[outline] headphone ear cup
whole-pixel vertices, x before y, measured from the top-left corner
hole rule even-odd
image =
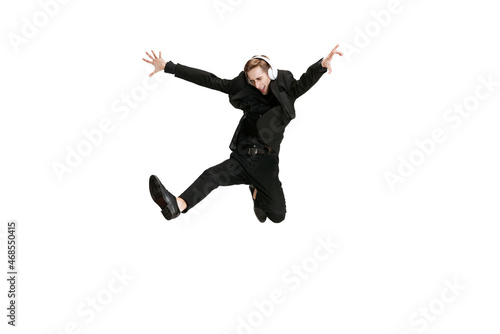
[[[271,66],[268,70],[268,76],[269,76],[271,80],[275,80],[276,78],[274,74],[273,68]]]
[[[278,74],[278,70],[273,69],[275,68],[270,67],[268,71],[268,76],[269,74],[270,79],[275,80],[277,79]]]

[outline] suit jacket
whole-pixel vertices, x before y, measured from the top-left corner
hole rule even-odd
[[[298,81],[296,80],[291,72],[286,70],[279,70],[276,80],[272,80],[269,88],[271,93],[275,95],[280,104],[279,106],[271,109],[262,115],[257,122],[257,128],[259,135],[259,139],[265,144],[272,148],[275,152],[279,153],[280,145],[284,135],[285,128],[295,116],[295,110],[294,106],[295,100],[309,90],[321,77],[328,70],[321,65],[322,58],[309,67],[306,72],[302,74]],[[244,114],[236,130],[230,145],[231,150],[236,150],[236,143],[242,122],[249,110],[247,99],[251,94],[261,94],[257,89],[248,83],[244,71],[240,72],[238,76],[232,79],[222,79],[211,73],[179,64],[176,65],[175,72],[175,76],[204,87],[220,91],[228,95],[230,103],[236,108],[243,110]]]

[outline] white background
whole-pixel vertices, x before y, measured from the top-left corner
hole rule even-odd
[[[1,266],[6,275],[6,225],[11,218],[18,221],[18,327],[6,326],[7,285],[4,278],[0,284],[2,333],[335,333],[497,333],[500,292],[498,214],[500,160],[498,156],[500,87],[496,88],[455,130],[443,118],[446,110],[474,95],[482,77],[500,81],[498,33],[500,26],[493,1],[400,1],[399,10],[381,28],[371,13],[386,10],[391,1],[228,1],[231,10],[217,12],[213,1],[70,1],[57,7],[45,23],[39,1],[2,2],[0,14],[2,32],[0,150],[2,159],[0,176]],[[227,96],[158,72],[147,84],[156,86],[126,115],[115,112],[125,96],[141,88],[152,67],[141,60],[147,50],[162,51],[163,58],[212,72],[223,78],[234,78],[253,54],[267,54],[279,68],[291,70],[296,78],[339,43],[346,55],[332,59],[333,71],[296,102],[297,118],[287,127],[280,157],[280,174],[287,200],[287,219],[281,224],[257,222],[247,186],[221,187],[189,214],[167,223],[149,196],[148,177],[156,173],[170,191],[178,195],[205,169],[229,157],[229,142],[242,112],[229,105]],[[441,128],[448,137],[392,192],[383,174],[398,171],[399,155],[407,159],[417,148],[415,141],[430,138],[434,128]],[[107,118],[114,126],[78,165],[58,179],[52,164],[65,163],[69,150],[87,139],[83,133],[95,129]],[[239,321],[257,313],[255,303],[268,299],[275,288],[287,298],[256,326],[244,329]],[[311,260],[319,239],[337,241],[341,246],[315,268]],[[309,264],[310,274],[295,291],[284,279],[293,265]],[[439,302],[447,281],[459,283],[464,288],[451,304]],[[43,25],[16,47],[8,38],[22,35],[27,21],[33,22],[35,15]],[[78,312],[93,297],[106,303],[93,319]],[[118,271],[131,277],[118,293],[110,294],[108,285]],[[431,321],[414,314],[433,305],[435,313]],[[369,27],[373,29],[364,46],[360,44],[360,32]],[[348,52],[348,46],[359,46],[356,53]]]

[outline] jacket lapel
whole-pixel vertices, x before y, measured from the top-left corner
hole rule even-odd
[[[291,105],[286,92],[280,92],[276,80],[272,80],[270,86],[272,94],[273,93],[280,103],[284,108],[290,120],[294,118],[295,118],[295,111],[293,105]]]

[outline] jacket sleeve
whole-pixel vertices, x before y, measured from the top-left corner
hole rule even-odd
[[[295,99],[299,97],[308,91],[311,87],[315,85],[322,75],[328,71],[321,64],[323,58],[318,61],[309,67],[306,72],[302,74],[298,81],[293,78],[293,76],[289,84],[289,92]]]
[[[207,88],[216,90],[224,93],[229,94],[233,93],[236,80],[238,77],[230,80],[226,79],[222,79],[211,73],[198,69],[179,64],[177,64],[175,70],[175,77],[177,77],[196,84]]]

